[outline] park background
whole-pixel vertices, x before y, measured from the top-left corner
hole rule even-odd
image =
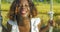
[[[43,27],[48,23],[49,17],[48,13],[50,10],[50,0],[32,0],[34,3],[38,11],[38,17],[40,17],[43,23],[42,22],[42,27]],[[53,9],[52,7],[54,14],[53,18],[54,16],[54,21],[56,22],[55,27],[54,26],[53,32],[60,32],[60,0],[53,0]],[[2,23],[4,26],[5,28],[6,26],[6,22],[7,24],[8,19],[7,15],[11,5],[14,0],[1,0],[1,11],[2,19],[3,19]]]

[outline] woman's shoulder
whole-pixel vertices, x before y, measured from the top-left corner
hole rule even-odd
[[[15,25],[17,22],[12,20],[8,20],[8,22],[7,23],[11,25]]]
[[[31,18],[31,22],[35,22],[40,23],[41,21],[42,20],[38,17],[34,18]]]
[[[34,18],[31,18],[31,20],[36,20],[40,21],[42,20],[38,17]]]

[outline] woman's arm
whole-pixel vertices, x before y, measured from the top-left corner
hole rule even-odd
[[[39,31],[41,27],[41,23],[39,23],[38,25],[38,29]]]
[[[46,27],[42,28],[41,29],[42,23],[42,22],[38,24],[38,26],[39,32],[46,32],[48,30],[49,26],[47,25]]]
[[[43,32],[47,32],[45,31],[49,30],[49,26],[51,26],[49,25],[56,26],[54,25],[55,23],[53,19],[51,23],[49,19],[47,26],[46,24],[46,27],[42,28],[40,26],[40,30],[38,31]],[[41,24],[40,23],[40,25],[41,25]]]
[[[41,32],[47,32],[45,31],[49,30],[49,25],[45,26],[44,28],[40,28],[39,32],[40,31]]]

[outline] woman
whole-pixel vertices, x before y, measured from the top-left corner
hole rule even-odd
[[[37,11],[34,5],[31,0],[16,0],[12,4],[8,15],[9,15],[9,18],[10,20],[8,21],[8,23],[7,23],[7,28],[8,28],[8,30],[10,32],[12,31],[13,32],[14,31],[17,31],[13,29],[16,28],[15,26],[17,26],[18,28],[17,30],[19,30],[18,32],[29,32],[31,27],[30,26],[31,17],[35,17],[37,15]],[[14,25],[16,25],[14,26]]]
[[[44,29],[40,30],[41,23],[40,20],[41,19],[36,17],[37,15],[37,11],[32,1],[30,0],[14,0],[10,8],[9,15],[8,13],[9,17],[9,21],[7,23],[8,32],[39,32],[39,30],[42,31],[44,31],[42,30]],[[47,27],[48,27],[48,26],[47,25]]]

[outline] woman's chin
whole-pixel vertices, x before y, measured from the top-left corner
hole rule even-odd
[[[28,17],[29,13],[21,13],[21,16],[24,17]]]
[[[20,15],[23,17],[27,17],[27,15]]]

